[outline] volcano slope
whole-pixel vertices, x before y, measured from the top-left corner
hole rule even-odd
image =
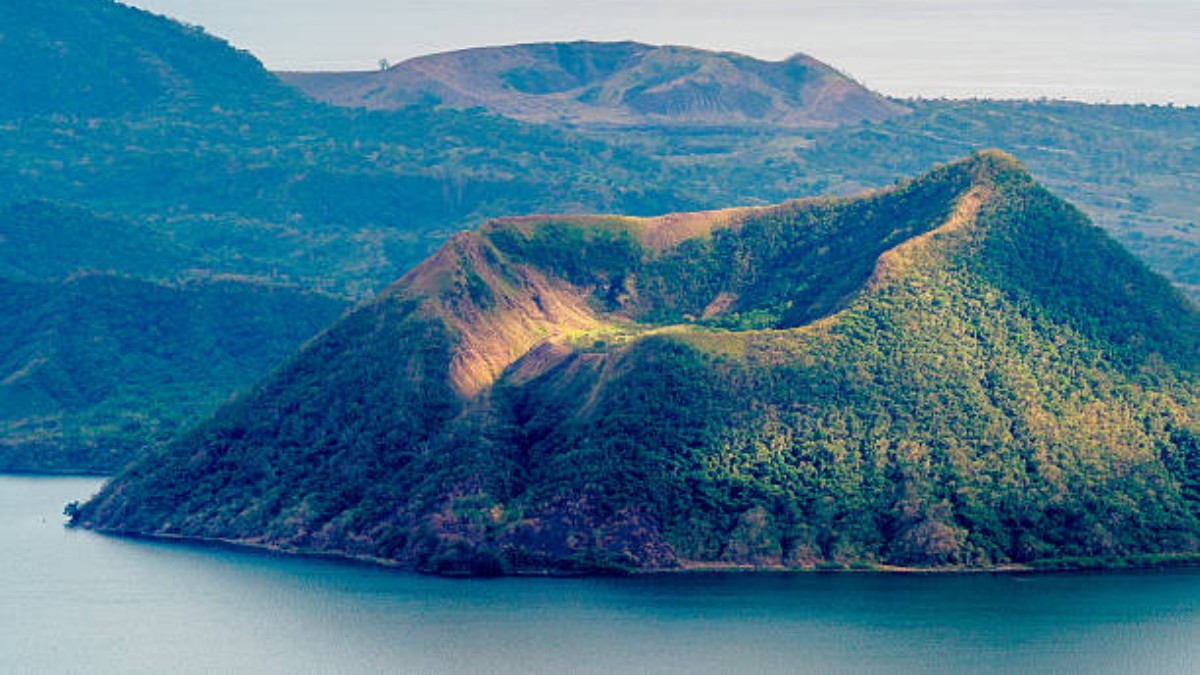
[[[535,217],[495,221],[457,237],[377,299],[335,324],[249,393],[174,444],[135,463],[87,504],[70,507],[74,523],[106,532],[217,539],[284,550],[347,555],[445,573],[652,569],[709,564],[765,567],[863,563],[979,567],[1066,557],[1195,552],[1200,544],[1200,319],[1196,309],[1067,204],[1041,188],[1014,159],[995,151],[979,154],[879,192],[852,198],[802,200],[771,207],[637,219],[617,217]]]

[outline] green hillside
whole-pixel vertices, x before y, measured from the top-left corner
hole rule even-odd
[[[222,275],[205,268],[206,250],[178,240],[152,224],[99,215],[76,206],[39,201],[18,203],[0,210],[0,305],[0,471],[115,472],[147,446],[167,442],[175,433],[207,416],[221,401],[260,378],[347,307],[345,299],[315,293],[262,276]]]
[[[113,473],[146,447],[162,444],[210,414],[215,407],[262,376],[342,311],[346,304],[333,298],[239,280],[215,280],[166,285],[103,274],[82,274],[64,281],[0,282],[0,471],[86,472]]]
[[[1200,184],[1200,108],[1138,105],[1093,105],[1060,101],[930,100],[887,101],[806,56],[772,64],[733,54],[625,43],[578,42],[490,47],[427,56],[407,61],[384,72],[281,74],[285,81],[318,98],[338,105],[394,108],[420,101],[439,101],[444,108],[479,106],[495,113],[545,124],[623,147],[660,162],[676,194],[707,208],[730,204],[768,204],[803,195],[846,194],[880,186],[973,151],[995,147],[1018,154],[1047,186],[1078,204],[1098,225],[1200,302],[1200,205],[1194,197]],[[638,104],[642,95],[667,106],[661,110]],[[689,208],[666,200],[659,202],[660,212]]]
[[[1019,151],[1040,178],[1087,210],[1097,223],[1184,290],[1199,298],[1200,232],[1195,202],[1200,109],[987,102],[902,102],[912,113],[884,120],[895,106],[814,63],[766,64],[691,49],[581,44],[559,50],[533,46],[505,51],[507,59],[535,59],[507,79],[530,91],[604,80],[613,92],[637,93],[638,105],[706,115],[707,123],[625,127],[532,125],[474,110],[413,107],[392,111],[345,110],[312,103],[281,84],[252,57],[197,29],[107,0],[33,0],[0,6],[0,92],[0,155],[0,280],[57,297],[75,275],[110,276],[179,292],[177,312],[188,306],[184,289],[208,280],[239,279],[249,301],[263,288],[304,297],[327,294],[347,303],[369,299],[457,233],[492,218],[522,213],[617,212],[643,216],[736,204],[762,205],[811,194],[846,194],[883,185],[976,148],[996,146]],[[756,109],[757,93],[772,97],[772,111],[820,100],[825,123],[847,123],[834,130],[770,126],[782,117],[723,126]],[[709,316],[713,328],[765,326],[782,312],[797,321],[840,300],[832,290],[802,309],[762,308]],[[108,361],[125,365],[129,381],[171,381],[170,362],[132,358],[141,348],[130,335]],[[125,462],[141,446],[139,431],[122,441],[103,416],[104,436]],[[54,456],[85,456],[69,439],[102,433],[81,420],[78,435],[55,435]],[[120,397],[119,417],[165,408],[139,394]],[[728,116],[707,103],[708,77],[735,97]],[[0,398],[0,419],[23,420],[33,399]],[[0,432],[0,465],[15,444],[26,448],[27,425]],[[228,390],[224,380],[214,389],[197,388],[196,400],[222,401]],[[293,321],[313,329],[332,314],[322,310]],[[39,415],[53,415],[45,401],[73,400],[67,391],[38,402]],[[19,375],[27,361],[7,362],[0,381]],[[195,419],[183,406],[158,420]],[[274,344],[278,333],[256,333],[244,339]],[[36,305],[25,305],[13,317],[43,316]],[[238,381],[253,382],[270,368],[264,363]],[[621,71],[623,59],[640,55],[649,60]],[[10,335],[16,347],[39,331]],[[91,339],[83,328],[56,337]],[[212,370],[233,372],[221,355]],[[289,327],[295,346],[309,336]],[[110,302],[85,294],[79,303]]]
[[[654,213],[659,201],[653,163],[607,145],[472,112],[347,113],[308,102],[265,71],[253,57],[191,27],[107,0],[35,0],[0,6],[0,192],[0,283],[9,289],[5,336],[0,367],[0,469],[115,471],[143,448],[206,415],[232,392],[257,380],[351,302],[370,296],[421,260],[464,223],[510,212],[613,209]],[[202,307],[220,287],[224,314],[212,317]],[[157,352],[164,337],[171,345],[168,358]],[[259,350],[252,360],[238,354]]]
[[[449,234],[486,218],[514,213],[611,210],[648,214],[697,205],[668,188],[671,180],[652,159],[596,141],[473,111],[441,111],[417,107],[394,112],[346,111],[311,102],[274,78],[250,55],[196,29],[108,0],[36,0],[0,8],[0,70],[4,91],[26,93],[5,97],[0,110],[0,206],[41,201],[71,204],[154,230],[202,257],[193,267],[215,273],[268,277],[356,299],[369,296],[431,253]]]
[[[104,272],[153,279],[172,279],[197,263],[201,254],[187,249],[152,227],[116,218],[102,216],[77,206],[41,201],[15,203],[0,209],[0,278],[21,281],[61,281],[78,274]]]
[[[193,28],[107,0],[21,0],[0,5],[0,65],[0,92],[0,119],[40,115],[75,115],[96,117],[126,114],[157,107],[202,108],[218,104],[227,107],[244,107],[289,97],[289,92],[248,53],[235,51],[224,41]]]
[[[376,300],[345,317],[250,392],[170,446],[146,455],[73,513],[73,522],[107,532],[221,539],[256,546],[393,561],[427,571],[492,573],[541,570],[652,569],[718,564],[774,567],[880,563],[927,566],[1033,563],[1066,556],[1112,557],[1197,551],[1200,434],[1200,315],[1165,280],[1151,273],[1073,208],[1037,185],[1015,159],[990,151],[863,197],[799,200],[778,206],[660,217],[541,217],[501,220],[455,238]]]
[[[799,155],[804,165],[855,178],[863,185],[877,185],[893,176],[908,175],[935,161],[944,161],[947,154],[999,146],[1019,155],[1048,187],[1075,203],[1121,243],[1200,303],[1200,202],[1194,198],[1200,187],[1200,108],[1137,105],[1111,106],[1061,102],[933,101],[914,104],[914,114],[875,126],[833,131]]]
[[[828,193],[847,194],[881,186],[970,152],[996,147],[1019,155],[1039,180],[1080,207],[1098,225],[1196,300],[1200,302],[1200,204],[1194,197],[1200,187],[1200,108],[1139,105],[1108,106],[1054,101],[904,101],[912,112],[875,124],[848,125],[824,131],[732,127],[721,129],[672,129],[663,127],[620,132],[596,128],[580,128],[588,135],[644,152],[693,180],[700,173],[713,181],[708,195],[723,195],[724,203],[761,204],[799,196]]]

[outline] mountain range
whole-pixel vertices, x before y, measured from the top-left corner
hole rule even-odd
[[[441,573],[649,570],[704,566],[807,567],[821,565],[987,566],[1036,563],[1066,556],[1112,557],[1195,553],[1200,543],[1200,315],[1182,296],[1002,152],[986,151],[865,195],[649,218],[546,216],[500,219],[458,236],[371,302],[332,325],[267,379],[170,446],[144,455],[87,503],[70,507],[74,523],[105,532],[200,539],[376,560]]]

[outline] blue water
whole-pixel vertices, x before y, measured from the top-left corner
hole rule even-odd
[[[784,672],[1200,672],[1200,570],[1029,576],[999,575],[917,576],[853,574],[679,575],[602,579],[446,580],[362,566],[110,538],[62,528],[61,506],[97,490],[96,479],[0,478],[0,673],[269,673]]]

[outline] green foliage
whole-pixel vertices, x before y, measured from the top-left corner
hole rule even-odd
[[[105,272],[156,279],[172,279],[187,267],[191,257],[162,233],[152,228],[113,218],[106,218],[81,208],[41,201],[11,204],[0,210],[0,277],[21,281],[64,280],[76,274]]]
[[[25,0],[0,6],[0,25],[4,25],[4,39],[0,41],[0,89],[6,93],[0,103],[0,119],[39,115],[108,116],[156,106],[207,107],[216,104],[245,107],[291,94],[248,53],[233,50],[227,43],[194,28],[120,4],[104,0]]]
[[[513,287],[505,304],[445,296],[416,277],[336,325],[257,389],[182,440],[135,465],[76,513],[74,521],[103,529],[216,537],[396,560],[424,570],[449,574],[670,567],[682,563],[833,568],[891,565],[968,567],[1069,558],[1153,560],[1155,556],[1193,555],[1200,545],[1196,500],[1200,406],[1196,310],[1072,209],[1039,188],[1014,160],[986,152],[883,192],[851,200],[816,200],[756,212],[737,225],[654,251],[639,244],[632,221],[562,218],[495,223],[474,234],[486,264],[465,255],[446,276],[468,278],[528,264],[592,303],[593,311],[628,327],[620,340],[581,339],[586,349],[553,342],[536,347],[475,399],[453,394],[450,368],[468,349],[443,317],[482,314],[500,326],[534,289]],[[752,300],[746,311],[772,311],[772,328],[729,331],[705,325],[693,315],[725,293]],[[838,298],[792,321],[781,307],[813,307],[825,288]],[[611,301],[617,279],[631,299]]]
[[[1047,186],[1079,206],[1101,227],[1196,300],[1200,298],[1200,212],[1193,197],[1199,186],[1200,108],[1138,105],[1116,106],[1055,102],[973,100],[969,101],[904,101],[913,112],[873,124],[847,125],[823,132],[773,128],[650,128],[613,132],[599,127],[578,129],[587,135],[637,149],[663,160],[679,185],[696,185],[700,198],[719,197],[712,205],[771,203],[803,195],[848,194],[885,185],[971,151],[997,147],[1018,155]]]
[[[849,178],[853,185],[876,185],[921,170],[929,164],[971,150],[998,147],[1017,154],[1049,188],[1081,207],[1095,222],[1158,271],[1183,288],[1195,300],[1200,299],[1200,211],[1191,195],[1199,189],[1195,177],[1200,174],[1200,108],[1138,105],[1106,106],[1060,102],[932,101],[914,103],[915,113],[872,126],[840,129],[815,139],[815,143],[796,153],[796,160],[806,169],[824,177],[831,186]]]
[[[510,212],[612,208],[634,212],[654,211],[669,203],[657,190],[653,162],[600,143],[480,114],[413,109],[387,114],[334,110],[307,101],[266,72],[255,59],[198,30],[106,0],[36,0],[0,6],[0,209],[0,281],[8,288],[0,390],[0,469],[111,471],[207,415],[214,405],[261,377],[351,301],[371,296],[434,250],[444,237],[470,222]]]
[[[483,113],[417,107],[391,112],[335,109],[309,102],[281,84],[254,59],[201,31],[106,0],[33,0],[0,6],[0,278],[10,287],[0,390],[0,467],[109,470],[195,421],[232,392],[254,381],[338,311],[326,294],[348,301],[369,298],[434,250],[448,235],[490,217],[520,213],[617,211],[637,215],[741,203],[760,204],[812,193],[844,193],[884,184],[975,147],[1016,149],[1047,184],[1076,200],[1105,228],[1187,292],[1200,288],[1200,216],[1195,205],[1200,109],[995,102],[909,102],[914,112],[885,122],[817,132],[765,127],[561,129],[523,124]],[[927,181],[892,198],[773,210],[771,217],[651,256],[641,249],[628,225],[613,218],[589,229],[548,227],[528,246],[490,234],[504,253],[589,287],[596,309],[651,323],[699,322],[714,330],[763,330],[800,326],[840,309],[862,285],[881,251],[936,224],[948,204],[934,193],[956,188]],[[986,271],[992,283],[1012,287],[1018,312],[1046,303],[1046,321],[1064,321],[1083,335],[1116,345],[1107,358],[1127,371],[1177,368],[1194,355],[1195,334],[1170,319],[1177,306],[1131,261],[1122,258],[1109,276],[1102,255],[1087,270],[1069,265],[1075,248],[1114,246],[1092,231],[1071,230],[1073,239],[1038,255],[1011,257],[1017,265]],[[227,320],[201,328],[166,319],[210,312],[193,304],[208,280],[240,279],[243,300],[223,306]],[[558,54],[566,76],[579,79],[614,69],[628,45],[593,63]],[[797,60],[755,76],[805,79],[809,66]],[[708,332],[688,338],[735,356],[745,348]],[[1045,291],[1074,280],[1065,274],[1088,274],[1087,288],[1061,298]],[[259,311],[251,306],[266,289],[295,303]],[[521,72],[513,76],[533,89],[555,86],[554,77]],[[1183,454],[1164,450],[1180,480],[1192,480]],[[489,308],[485,286],[467,275],[467,296]],[[82,294],[78,274],[111,279]],[[630,341],[624,336],[590,349],[602,354]],[[997,255],[1025,245],[1019,237],[995,250]],[[1056,218],[1078,221],[1078,215],[1056,206]],[[85,326],[104,326],[99,340]],[[134,334],[143,319],[149,334]]]
[[[343,311],[344,304],[337,299],[245,281],[197,281],[180,285],[163,285],[103,274],[90,274],[59,281],[16,282],[0,279],[0,424],[0,471],[113,472],[142,450],[163,443],[208,415],[214,407],[258,378]]]

